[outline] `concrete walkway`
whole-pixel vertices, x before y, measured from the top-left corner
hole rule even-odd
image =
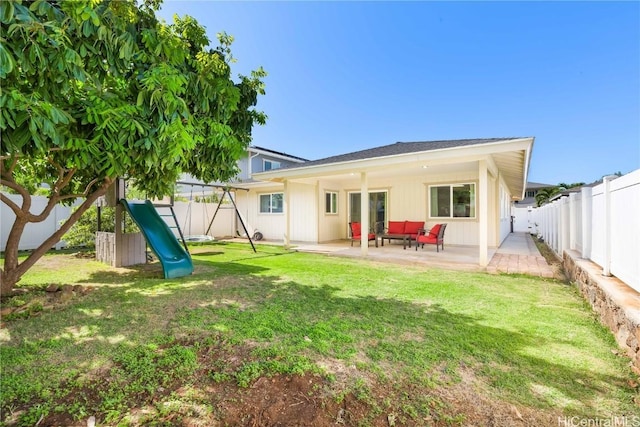
[[[550,278],[554,278],[554,272],[552,268],[538,250],[532,238],[528,233],[520,232],[510,233],[491,259],[487,268],[487,272],[494,273],[508,273],[512,274],[517,273]]]

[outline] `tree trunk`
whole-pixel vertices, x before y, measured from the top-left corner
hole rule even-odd
[[[48,238],[23,261],[19,264],[18,259],[19,242],[27,222],[24,217],[16,216],[16,221],[12,227],[5,251],[5,264],[2,270],[0,270],[0,293],[3,297],[15,293],[14,287],[22,277],[47,251],[51,249],[78,220],[82,215],[98,198],[106,193],[107,189],[113,180],[107,179],[97,190],[87,196],[83,203],[78,207],[61,227]]]

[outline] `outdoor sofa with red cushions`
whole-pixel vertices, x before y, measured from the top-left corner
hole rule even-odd
[[[384,246],[384,239],[387,239],[389,242],[394,239],[400,239],[408,242],[410,248],[411,246],[411,240],[415,241],[419,233],[424,227],[425,221],[404,221],[389,221],[388,226],[381,236],[382,243]]]

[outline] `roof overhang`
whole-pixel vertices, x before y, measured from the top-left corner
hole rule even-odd
[[[257,147],[251,146],[247,150],[252,153],[265,155],[272,158],[276,158],[296,163],[304,163],[306,160],[293,156],[289,156],[285,154],[277,153],[272,151],[266,150],[261,149]]]
[[[523,199],[525,191],[534,139],[534,137],[494,141],[481,144],[423,151],[355,160],[315,165],[304,165],[297,166],[252,174],[253,178],[260,181],[283,182],[290,180],[294,181],[342,175],[352,175],[356,173],[395,173],[414,170],[426,167],[451,165],[488,160],[489,170],[494,176],[500,175],[508,188],[514,199]]]

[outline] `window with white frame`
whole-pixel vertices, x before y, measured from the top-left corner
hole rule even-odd
[[[271,160],[263,159],[263,171],[267,171],[277,169],[281,167],[281,163],[277,161]]]
[[[460,183],[462,184],[441,185],[429,186],[429,202],[430,206],[429,210],[431,218],[476,218],[476,192],[474,183]]]
[[[325,192],[325,214],[337,214],[337,199],[338,195],[337,192],[330,191],[326,191],[328,192]]]
[[[259,196],[260,206],[260,213],[283,213],[283,193],[271,193],[269,194],[262,194]]]

